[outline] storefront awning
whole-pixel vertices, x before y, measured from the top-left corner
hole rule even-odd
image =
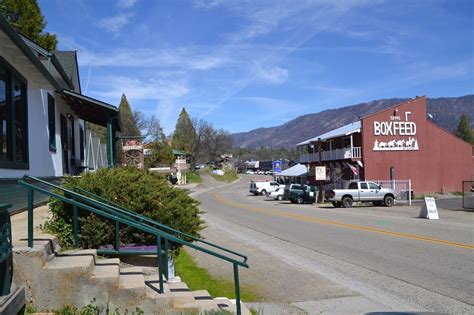
[[[349,135],[353,133],[360,132],[361,126],[361,122],[360,120],[349,124],[320,135],[310,139],[297,144],[297,146],[304,145],[308,144],[312,142],[316,142],[320,139],[323,141],[333,138]]]
[[[285,170],[280,173],[275,173],[276,176],[284,176],[293,177],[306,176],[307,174],[307,169],[305,165],[299,164],[297,164],[292,167]]]
[[[111,120],[116,131],[121,131],[120,124],[119,113],[117,107],[81,94],[79,94],[69,90],[62,90],[60,93],[67,103],[78,117],[86,121],[102,126],[106,126],[109,119]]]

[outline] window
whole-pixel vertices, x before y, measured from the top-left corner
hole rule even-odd
[[[360,189],[368,189],[367,183],[361,183],[360,185]]]
[[[357,184],[356,182],[351,182],[348,187],[348,189],[358,189]]]
[[[9,65],[4,59],[0,57],[0,168],[24,169],[28,169],[28,148],[27,109],[26,80]]]
[[[376,189],[376,190],[380,189],[380,186],[374,183],[369,183],[370,189]]]
[[[49,93],[48,95],[48,120],[49,140],[49,147],[50,151],[56,151],[56,135],[55,114],[55,100]]]

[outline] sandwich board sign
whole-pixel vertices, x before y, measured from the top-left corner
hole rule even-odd
[[[316,166],[315,169],[315,178],[316,180],[320,180],[325,181],[326,179],[326,167],[324,166]]]
[[[420,218],[435,219],[439,219],[439,217],[435,200],[433,197],[424,197],[424,202],[421,208],[419,216]]]

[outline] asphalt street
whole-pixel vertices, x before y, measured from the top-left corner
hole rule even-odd
[[[440,220],[417,219],[420,206],[396,206],[391,208],[367,206],[359,206],[349,209],[333,208],[328,205],[296,205],[285,202],[271,201],[262,196],[254,196],[248,193],[249,183],[253,176],[243,175],[241,181],[224,185],[205,175],[203,184],[196,188],[192,195],[201,202],[201,209],[207,212],[203,216],[208,226],[202,233],[207,239],[237,250],[249,256],[250,270],[241,270],[241,283],[257,288],[264,300],[253,305],[265,314],[310,313],[354,313],[402,311],[425,311],[462,314],[474,314],[474,212],[439,210]],[[207,268],[214,275],[232,280],[231,266],[198,253],[192,253],[201,265]]]

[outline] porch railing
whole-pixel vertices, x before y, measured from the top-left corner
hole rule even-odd
[[[10,294],[13,273],[12,252],[12,245],[11,224],[10,215],[7,209],[12,206],[9,204],[0,204],[0,272],[1,276],[0,285],[0,296],[5,296]]]
[[[169,242],[189,247],[233,264],[237,314],[241,314],[239,275],[238,266],[249,268],[246,256],[212,243],[181,232],[151,219],[137,214],[131,210],[116,205],[98,196],[83,190],[73,191],[44,181],[37,178],[25,175],[18,183],[28,189],[28,246],[33,248],[33,192],[37,192],[67,203],[73,207],[73,229],[75,246],[79,245],[78,234],[79,229],[78,222],[78,209],[84,210],[115,222],[115,241],[113,249],[97,249],[98,254],[150,254],[150,251],[139,249],[132,251],[120,249],[120,225],[127,226],[156,237],[156,250],[152,253],[157,254],[160,292],[164,292],[163,287],[164,280],[163,275],[168,276],[168,267],[167,262],[163,267],[163,258],[168,261]],[[47,185],[63,193],[64,195],[37,186],[37,184]],[[77,191],[81,191],[96,199],[85,196]],[[196,244],[189,242],[188,240],[196,241]],[[210,247],[206,249],[203,245]]]
[[[323,161],[329,161],[349,159],[355,159],[362,158],[362,154],[361,147],[354,147],[350,148],[344,148],[326,151],[321,151],[321,157]],[[318,152],[314,153],[308,153],[300,154],[300,162],[304,163],[315,162],[319,162],[319,153]]]

